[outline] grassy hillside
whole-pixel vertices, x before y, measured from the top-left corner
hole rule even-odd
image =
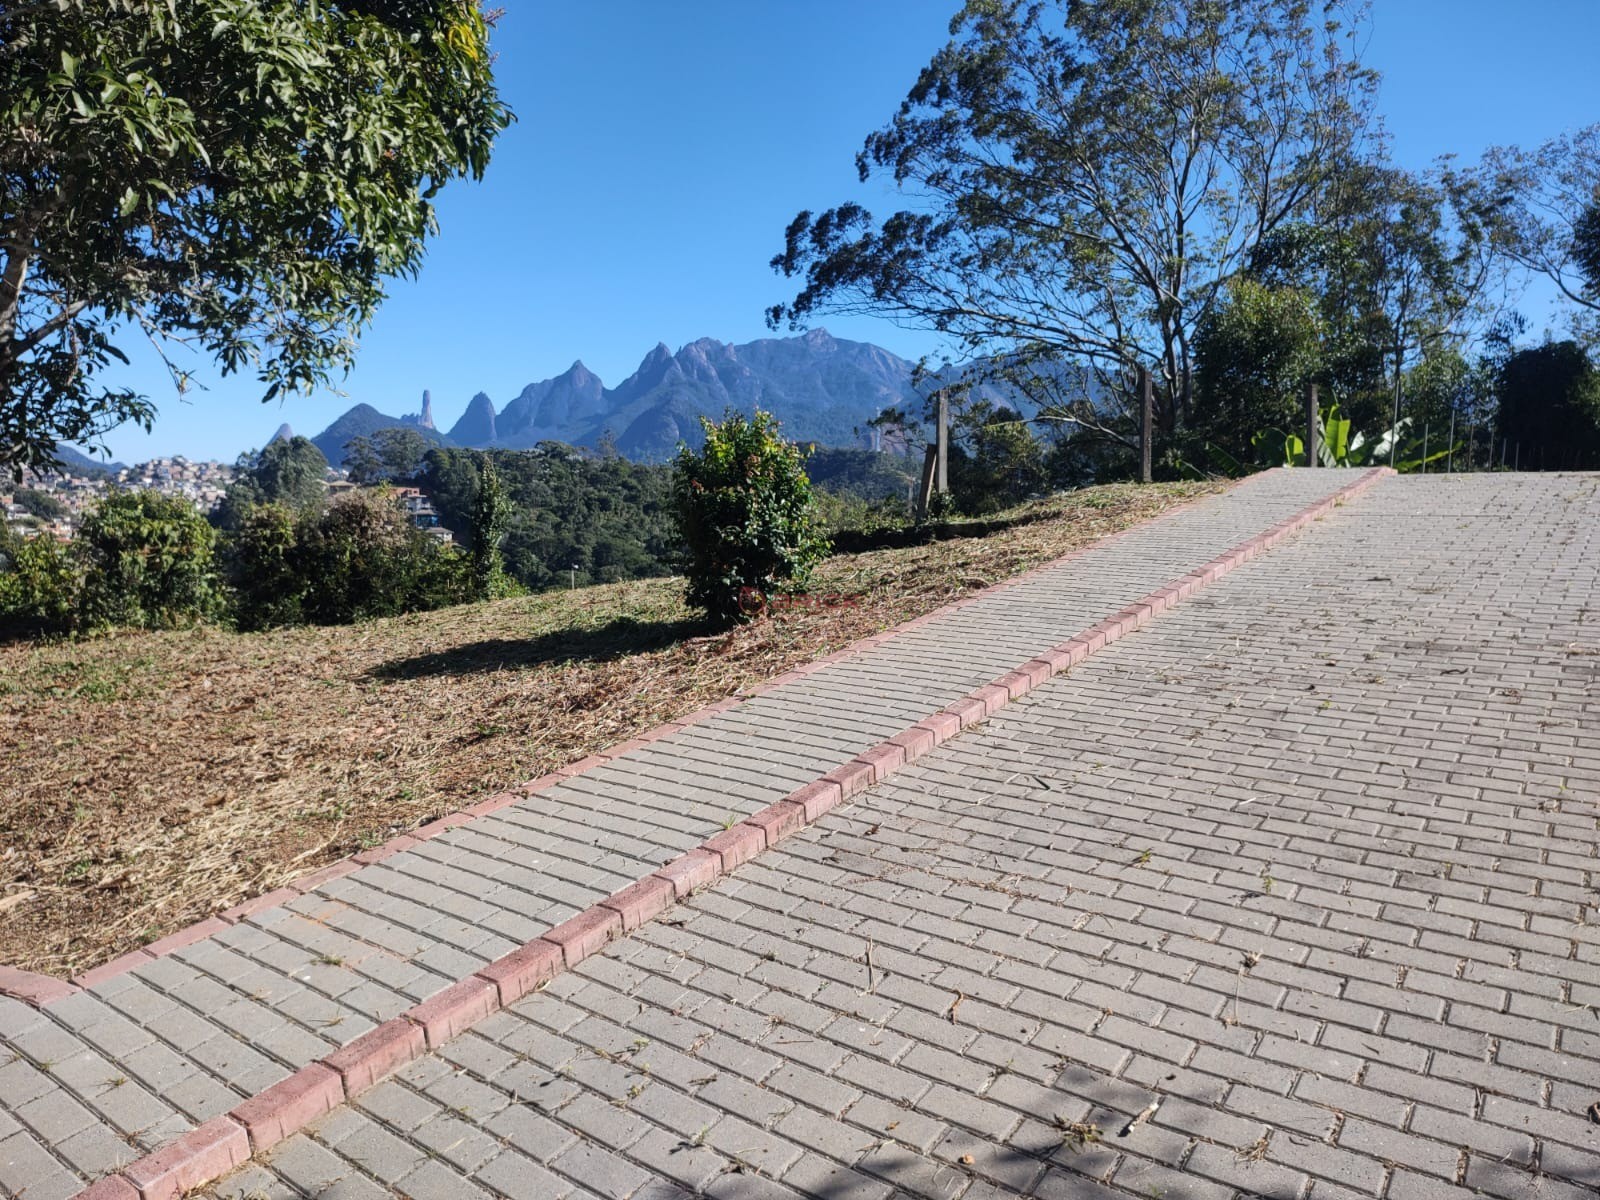
[[[528,779],[1155,514],[1214,488],[1214,484],[1086,489],[1017,511],[1019,524],[988,535],[831,558],[822,567],[815,589],[853,597],[850,606],[786,614],[730,634],[707,636],[681,604],[681,580],[656,579],[539,595],[346,627],[303,628],[248,635],[210,628],[178,633],[124,633],[84,642],[0,648],[0,725],[6,729],[6,765],[0,783],[0,963],[56,973],[81,970],[401,831]]]

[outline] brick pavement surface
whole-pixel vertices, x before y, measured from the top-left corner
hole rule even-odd
[[[0,995],[0,1196],[62,1197],[224,1112],[407,1009],[826,771],[1177,576],[1350,482],[1351,472],[1279,472],[1146,525],[921,626],[400,853],[232,924],[196,929],[193,944],[105,978],[88,977],[85,990],[38,1010]]]
[[[1600,477],[1475,476],[1394,479],[940,749],[376,1087],[212,1189],[217,1197],[812,1197],[821,1200],[1035,1196],[1430,1200],[1458,1196],[1579,1200],[1600,1184],[1600,924],[1594,919],[1600,778]]]

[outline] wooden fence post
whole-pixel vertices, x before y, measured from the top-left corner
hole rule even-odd
[[[949,422],[948,389],[940,389],[937,399],[937,417],[936,440],[937,462],[935,488],[939,494],[948,493]]]
[[[1140,481],[1149,484],[1152,480],[1153,393],[1153,381],[1148,368],[1140,368],[1139,381],[1141,412],[1140,457]]]
[[[1306,435],[1307,467],[1318,467],[1319,439],[1321,426],[1318,402],[1318,386],[1314,383],[1308,384],[1305,391],[1306,413]]]
[[[937,446],[931,444],[926,446],[925,455],[917,498],[917,514],[919,521],[928,518],[936,475]]]

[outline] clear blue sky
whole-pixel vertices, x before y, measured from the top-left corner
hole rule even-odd
[[[328,393],[262,406],[256,382],[198,372],[211,389],[179,401],[149,355],[139,355],[124,377],[155,398],[161,413],[151,436],[131,427],[110,435],[108,446],[124,462],[175,453],[225,459],[263,443],[283,420],[309,436],[358,400],[395,414],[418,409],[422,388],[431,388],[437,422],[448,428],[474,392],[485,390],[501,408],[528,383],[558,373],[580,358],[610,386],[622,381],[659,340],[674,348],[703,335],[736,342],[767,335],[762,309],[787,293],[767,265],[794,213],[855,198],[877,212],[894,203],[885,189],[858,185],[852,160],[865,135],[885,122],[945,33],[959,0],[608,0],[603,5],[514,1],[495,36],[500,84],[520,120],[502,139],[484,183],[455,186],[440,200],[441,229],[418,280],[395,284],[340,395]],[[1399,163],[1421,168],[1446,151],[1471,161],[1487,144],[1531,143],[1600,118],[1600,3],[1595,0],[1375,0],[1366,60],[1384,73],[1381,101]],[[875,342],[911,358],[932,349],[932,342],[879,320],[829,321],[834,334]],[[1548,317],[1541,291],[1523,302],[1536,330]]]

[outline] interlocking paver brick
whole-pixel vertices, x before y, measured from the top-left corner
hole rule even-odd
[[[572,1193],[573,1186],[515,1151],[507,1150],[500,1153],[492,1160],[477,1171],[476,1177],[509,1200],[558,1200]]]
[[[885,1200],[893,1190],[890,1186],[818,1155],[804,1154],[784,1176],[783,1182],[806,1196],[842,1200]]]
[[[1570,784],[1599,767],[1592,653],[1581,606],[1596,586],[1596,485],[1582,476],[1392,479],[1059,677],[935,749],[725,877],[684,888],[671,926],[652,921],[584,961],[624,967],[519,999],[493,1020],[495,1053],[450,1054],[450,1069],[501,1095],[489,1114],[448,1116],[402,1081],[381,1084],[359,1102],[377,1130],[406,1142],[431,1118],[447,1131],[533,1112],[551,1176],[570,1188],[624,1195],[656,1182],[740,1195],[724,1132],[759,1134],[796,1194],[987,1194],[1028,1185],[1036,1196],[1147,1193],[1143,1178],[1192,1181],[1193,1192],[1328,1197],[1416,1193],[1454,1158],[1468,1186],[1519,1199],[1589,1186],[1579,1094],[1600,1061],[1600,1039],[1574,1013],[1600,985],[1600,947],[1584,890],[1596,859],[1595,800]],[[1091,575],[1064,568],[952,612],[697,725],[674,759],[673,734],[540,792],[356,873],[306,898],[321,928],[276,908],[180,952],[183,962],[97,983],[94,994],[208,1079],[283,1078],[324,1034],[299,1013],[260,1063],[221,1061],[217,1028],[184,994],[235,1004],[272,972],[317,996],[376,1015],[406,958],[482,967],[516,896],[554,922],[660,864],[732,816],[748,816],[790,787],[992,679],[990,648],[1010,669],[1126,604],[1233,542],[1225,515],[1258,529],[1329,485],[1303,472],[1281,473],[1090,552]],[[470,1196],[490,1165],[530,1145],[415,1170],[423,1190]],[[654,1078],[631,1065],[630,1036],[662,1041],[677,1057]],[[770,786],[740,740],[789,737]],[[1072,1122],[1098,1123],[1102,1140],[1071,1148]],[[1156,1112],[1122,1138],[1120,1127],[1159,1099]],[[837,724],[852,697],[858,742]],[[222,942],[244,929],[289,940]],[[550,863],[508,868],[506,853]],[[413,992],[450,982],[416,975]]]
[[[651,1177],[648,1172],[631,1162],[591,1143],[580,1142],[562,1153],[550,1165],[562,1174],[603,1196],[621,1198],[630,1196],[649,1181]]]

